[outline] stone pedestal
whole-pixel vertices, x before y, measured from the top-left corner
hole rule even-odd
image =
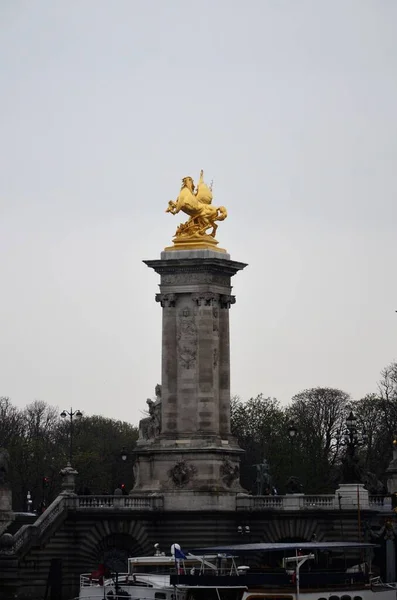
[[[161,254],[161,260],[144,261],[161,276],[160,293],[155,296],[163,310],[162,337],[162,373],[161,418],[159,423],[145,424],[147,433],[138,441],[134,492],[169,492],[174,499],[184,497],[188,509],[196,505],[197,494],[225,494],[225,498],[241,490],[239,482],[239,459],[241,451],[230,432],[230,370],[229,309],[236,299],[231,293],[231,277],[247,265],[231,260],[229,254],[204,249],[200,250],[166,251]]]
[[[340,509],[369,509],[369,495],[368,490],[365,489],[364,484],[354,483],[350,484],[341,484],[335,493]]]
[[[302,493],[297,493],[293,494],[286,494],[284,498],[284,502],[283,506],[285,510],[292,510],[294,511],[300,509],[302,505],[302,499],[304,498],[304,494]]]
[[[66,467],[60,471],[62,479],[61,488],[62,486],[62,494],[66,495],[75,493],[75,483],[76,477],[78,473],[68,462]]]

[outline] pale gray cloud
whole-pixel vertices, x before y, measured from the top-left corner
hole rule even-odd
[[[397,44],[395,34],[397,4],[388,1],[230,0],[148,0],[11,1],[0,4],[1,97],[0,264],[1,297],[0,392],[22,407],[36,397],[63,408],[67,406],[137,422],[160,377],[161,308],[153,302],[159,278],[140,261],[155,258],[168,245],[179,220],[164,212],[168,200],[177,195],[180,178],[204,168],[207,179],[214,179],[215,202],[228,206],[230,216],[219,228],[219,241],[235,258],[251,265],[234,279],[237,303],[231,310],[232,346],[232,391],[246,398],[261,392],[286,402],[302,388],[318,385],[339,386],[357,398],[375,389],[380,368],[397,357],[397,285],[395,276],[397,160]]]

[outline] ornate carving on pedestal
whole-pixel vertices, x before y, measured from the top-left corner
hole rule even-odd
[[[213,364],[214,368],[218,365],[218,361],[219,357],[218,349],[216,348],[214,348],[213,353]]]
[[[164,294],[158,293],[155,297],[156,302],[159,302],[163,308],[166,307],[175,307],[176,299],[176,294],[172,294],[172,293],[168,294]]]
[[[189,272],[189,277],[188,284],[208,284],[212,283],[215,285],[229,287],[230,285],[230,276],[216,273],[210,273],[202,271],[195,272]],[[186,273],[182,271],[177,273],[164,273],[161,277],[161,285],[186,285]]]
[[[216,334],[220,333],[219,332],[219,309],[216,307],[214,307],[213,310],[213,332]]]
[[[186,337],[189,338],[196,338],[197,332],[196,323],[195,325],[194,316],[190,312],[190,311],[186,306],[181,312],[179,316],[178,329],[178,341]]]
[[[178,347],[178,356],[181,366],[187,369],[189,369],[195,365],[196,358],[197,352],[196,348],[184,346],[182,347]]]
[[[170,478],[176,487],[182,487],[186,485],[194,476],[197,471],[193,465],[189,465],[183,460],[175,464],[173,468],[168,472]]]
[[[235,296],[231,295],[221,295],[220,298],[220,307],[229,309],[232,304],[235,304],[236,301]]]
[[[227,459],[223,459],[220,469],[220,474],[224,483],[227,487],[231,487],[235,481],[239,479],[239,475],[240,473],[238,465],[234,465]]]
[[[178,317],[177,349],[178,357],[180,363],[183,368],[189,369],[194,366],[197,353],[197,327],[195,321],[195,317],[192,308],[185,304],[180,311]]]
[[[202,292],[200,293],[196,293],[192,295],[192,300],[199,306],[215,306],[219,299],[219,294],[216,294],[212,292]]]

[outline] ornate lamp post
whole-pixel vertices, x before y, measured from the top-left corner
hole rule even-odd
[[[69,417],[70,421],[69,436],[69,462],[70,466],[72,465],[73,451],[73,429],[74,425],[73,421],[75,418],[80,419],[82,416],[82,412],[79,410],[74,411],[71,407],[70,411],[63,410],[60,414],[61,418]]]
[[[359,430],[357,427],[357,419],[352,410],[346,419],[346,426],[344,430],[337,433],[336,438],[340,445],[346,447],[345,455],[342,464],[343,483],[361,483],[361,475],[358,463],[358,459],[356,453],[356,448],[366,444],[368,438],[365,429]]]

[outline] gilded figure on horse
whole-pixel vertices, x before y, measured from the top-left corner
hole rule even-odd
[[[175,234],[175,239],[185,239],[209,237],[215,238],[217,227],[216,221],[223,221],[227,216],[227,210],[224,206],[216,207],[212,205],[213,194],[211,186],[207,186],[203,178],[203,170],[201,170],[199,181],[196,189],[193,179],[189,176],[182,179],[182,184],[180,193],[175,202],[171,200],[168,204],[166,211],[175,215],[181,211],[189,216],[188,221],[179,225]],[[211,233],[207,233],[211,228]]]

